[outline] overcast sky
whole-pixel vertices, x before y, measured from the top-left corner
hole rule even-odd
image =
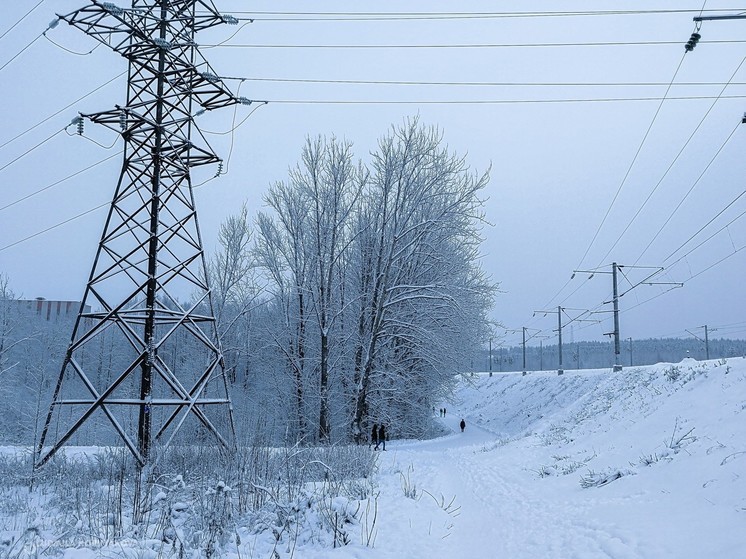
[[[712,336],[746,337],[744,292],[746,219],[737,219],[746,209],[744,155],[746,143],[740,124],[746,105],[745,91],[746,20],[703,23],[701,43],[681,61],[696,13],[567,15],[536,14],[610,9],[607,2],[520,2],[520,10],[531,17],[494,17],[497,12],[517,11],[515,2],[459,2],[457,17],[405,18],[375,17],[371,14],[454,12],[454,2],[251,2],[218,0],[219,11],[246,18],[249,5],[254,11],[254,23],[218,27],[197,37],[217,74],[250,79],[228,82],[245,97],[266,101],[232,134],[224,134],[256,108],[243,106],[198,118],[210,144],[227,161],[226,174],[195,190],[206,251],[214,250],[217,226],[245,202],[253,213],[262,207],[262,194],[297,161],[306,135],[335,135],[353,141],[357,155],[365,161],[390,126],[412,116],[441,129],[450,150],[467,155],[468,164],[477,171],[493,168],[487,193],[484,268],[502,287],[492,316],[510,330],[527,326],[555,336],[556,314],[532,316],[536,309],[570,308],[610,311],[611,275],[570,274],[616,262],[627,266],[619,279],[621,293],[645,278],[651,270],[629,266],[666,267],[652,282],[684,282],[682,287],[640,285],[620,298],[622,338],[701,335],[702,324],[718,329]],[[37,4],[37,0],[0,3],[0,272],[8,275],[17,297],[78,300],[82,295],[121,164],[121,142],[115,134],[86,122],[85,138],[60,132],[79,113],[103,111],[126,99],[125,61],[103,46],[86,55],[98,43],[64,23],[40,38],[54,16],[87,5],[85,0],[44,0],[13,29],[9,29]],[[593,315],[604,323],[576,323],[564,333],[566,340],[600,339],[612,329],[609,313]],[[671,10],[674,2],[613,2],[614,10]],[[704,14],[738,10],[737,3],[709,0]],[[675,3],[676,10],[700,10],[703,0]],[[359,17],[288,14],[348,12],[353,5]],[[415,83],[316,83],[311,80]],[[215,174],[212,168],[194,179],[196,184]],[[100,205],[104,206],[58,227],[53,227]],[[505,343],[516,343],[521,336],[508,333]],[[91,166],[71,179],[49,186]],[[43,124],[15,139],[42,120]]]

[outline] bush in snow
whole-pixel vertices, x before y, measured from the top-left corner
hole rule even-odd
[[[584,476],[581,477],[580,482],[581,487],[585,488],[596,487],[601,487],[610,483],[626,475],[632,474],[631,470],[611,469],[604,472],[598,473],[590,471]]]
[[[542,465],[535,471],[539,478],[550,477],[556,475],[557,471],[555,466]]]
[[[681,367],[673,365],[663,370],[664,377],[671,382],[676,382],[681,376],[682,370],[681,372]]]
[[[661,457],[660,457],[655,453],[648,455],[643,454],[638,461],[641,466],[650,466],[655,463],[659,461]]]
[[[404,496],[410,499],[416,499],[420,496],[417,489],[416,485],[411,479],[411,474],[413,470],[413,466],[411,465],[407,468],[406,476],[403,472],[399,472],[401,480],[401,484]]]
[[[98,449],[94,455],[69,458],[64,452],[55,455],[45,467],[33,475],[28,455],[0,454],[0,523],[9,543],[0,542],[0,557],[8,556],[6,552],[16,543],[11,557],[27,557],[31,540],[26,531],[42,533],[48,556],[58,556],[68,547],[89,547],[101,555],[119,555],[119,550],[137,547],[139,556],[214,557],[252,552],[257,541],[247,541],[250,535],[271,547],[291,549],[309,542],[331,547],[350,543],[358,532],[363,544],[371,545],[375,537],[376,506],[371,474],[375,466],[375,456],[367,447],[279,448],[253,444],[234,454],[220,453],[211,448],[175,447],[159,456],[156,464],[140,473],[125,449]]]
[[[679,427],[679,421],[677,417],[670,441],[666,441],[666,447],[676,453],[684,447],[692,442],[696,441],[696,436],[692,435],[694,428],[692,428],[685,432],[682,432]]]

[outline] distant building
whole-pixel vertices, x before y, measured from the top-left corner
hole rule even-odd
[[[80,311],[81,301],[70,301],[48,300],[42,297],[38,297],[35,299],[14,299],[7,302],[15,306],[20,312],[26,316],[33,315],[44,319],[48,321],[55,321],[61,319],[71,319],[76,317]],[[89,313],[91,309],[90,305],[85,305],[84,312]]]

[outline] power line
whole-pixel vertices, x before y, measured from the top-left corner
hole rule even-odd
[[[1,144],[0,145],[0,150],[4,147],[37,128],[69,108],[102,89],[127,73],[126,71],[125,71],[110,79],[81,97],[70,103],[61,109],[49,115],[29,128]]]
[[[701,10],[695,9],[664,9],[654,10],[595,10],[561,11],[484,12],[304,12],[282,11],[233,11],[233,15],[250,15],[252,20],[261,21],[390,21],[423,20],[497,19],[572,17],[625,16],[652,15],[670,15],[701,14]],[[707,10],[713,13],[734,11],[727,9]]]
[[[58,130],[34,146],[1,167],[0,168],[0,172],[7,168],[24,157],[43,145],[65,130],[65,128]]]
[[[636,264],[646,253],[684,203],[717,158],[721,152],[730,141],[736,131],[742,124],[738,123],[718,149],[704,169],[683,197],[669,215],[665,221],[658,230],[637,259],[635,261]]]
[[[681,286],[674,286],[654,296],[625,309],[621,313],[626,312],[645,304],[669,292],[682,286],[686,283],[705,273],[706,272],[737,254],[746,248],[746,245],[736,249],[731,253],[689,277]],[[746,211],[745,211],[735,218],[728,224],[706,239],[677,260],[671,265],[668,267],[670,268],[708,241],[738,219],[746,215]]]
[[[0,207],[0,212],[54,187],[55,186],[86,172],[122,154],[124,151],[120,151],[103,159],[87,167],[69,175],[50,184],[24,196],[4,206]]]
[[[746,210],[725,225],[713,233],[668,266],[668,268],[671,268],[717,235],[726,229],[746,214]],[[740,194],[730,203],[706,224],[700,228],[700,229],[664,260],[664,262],[670,258],[685,246],[716,219],[721,215],[739,199],[745,195],[746,191],[745,191]]]
[[[223,45],[229,41],[234,37],[248,25],[254,22],[253,18],[245,21],[245,23],[238,28],[235,32],[219,43],[210,47],[204,47],[207,48],[214,48]]]
[[[713,101],[709,108],[702,117],[697,125],[666,170],[637,211],[632,217],[616,240],[601,259],[602,261],[606,259],[621,240],[650,200],[670,171],[673,167],[710,114],[732,80],[746,61],[745,56],[731,75],[730,80],[724,84],[718,95]],[[726,140],[717,151],[715,155],[695,183],[696,185],[720,152],[728,142],[733,135],[740,124],[738,123]],[[688,192],[684,199],[688,196]],[[678,209],[678,205],[674,212]]]
[[[655,123],[674,81],[683,63],[688,51],[685,51],[682,55],[678,65],[662,98],[645,133],[625,174],[604,216],[596,230],[579,263],[576,268],[581,268],[583,263],[599,235],[627,180]]]
[[[220,76],[221,80],[226,81],[230,80],[260,82],[285,83],[358,85],[424,86],[507,87],[639,87],[656,87],[669,86],[668,82],[511,82],[459,81],[423,81],[401,80],[366,80],[342,79],[277,78]],[[697,87],[720,86],[725,82],[677,82],[672,87]],[[746,85],[746,82],[728,82],[732,85]]]
[[[74,51],[56,42],[49,37],[45,33],[44,35],[45,39],[58,48],[70,54],[78,56],[86,56],[91,54],[103,43],[98,43],[87,52],[80,52]]]
[[[0,67],[0,73],[4,69],[29,48],[44,35],[45,32],[42,32],[26,45],[18,52],[1,66]]]
[[[199,44],[200,48],[236,48],[243,49],[247,48],[262,49],[323,49],[364,50],[395,49],[399,50],[412,49],[471,49],[518,48],[549,48],[572,47],[610,47],[633,46],[658,46],[681,45],[681,40],[668,41],[651,40],[647,41],[616,41],[552,43],[548,42],[538,43],[484,43],[462,44],[392,44],[384,45],[380,44],[372,45],[350,44],[230,44],[223,43],[213,44]],[[736,39],[699,41],[702,44],[736,44],[745,43],[746,40]]]
[[[571,103],[596,103],[629,102],[661,101],[665,100],[678,101],[711,100],[718,96],[712,95],[693,95],[691,96],[663,97],[657,96],[633,97],[583,98],[522,99],[504,99],[460,100],[451,99],[439,100],[362,100],[340,99],[333,100],[313,99],[275,99],[257,100],[257,102],[279,104],[333,105],[487,105],[510,104],[548,104]],[[719,97],[723,99],[744,99],[746,95],[730,95]]]
[[[746,245],[743,245],[724,257],[690,277],[687,281],[690,281],[706,272],[737,254],[743,250],[746,249]]]
[[[23,21],[37,8],[45,1],[43,0],[39,0],[39,2],[35,5],[28,11],[8,29],[0,35],[0,41],[18,25]]]
[[[106,206],[110,204],[108,201],[83,212],[56,224],[38,232],[2,247],[0,247],[0,252],[4,251],[17,245],[53,230],[61,226],[71,222]]]

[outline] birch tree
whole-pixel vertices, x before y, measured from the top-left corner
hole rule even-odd
[[[256,246],[257,260],[267,274],[270,284],[269,289],[274,300],[275,316],[280,322],[280,328],[269,328],[264,331],[272,338],[273,349],[280,354],[285,365],[284,369],[292,379],[297,441],[306,441],[310,437],[305,415],[306,354],[308,313],[307,288],[309,269],[305,232],[307,225],[308,205],[291,186],[280,181],[272,187],[264,200],[274,211],[274,215],[260,212],[257,219],[258,236]]]
[[[469,273],[470,269],[478,270],[474,255],[479,242],[479,226],[483,218],[479,193],[488,182],[488,174],[476,175],[470,172],[463,158],[449,153],[442,145],[442,136],[435,128],[425,129],[414,118],[381,140],[374,156],[372,177],[361,211],[360,222],[367,222],[366,234],[361,236],[357,253],[360,263],[359,284],[362,290],[355,367],[356,390],[352,428],[353,436],[363,431],[363,423],[371,413],[370,397],[375,391],[379,415],[386,410],[381,402],[392,404],[406,387],[419,386],[401,405],[410,405],[414,400],[422,409],[429,410],[434,397],[445,392],[447,379],[452,377],[455,357],[465,355],[452,344],[434,346],[446,336],[471,338],[470,346],[479,343],[481,311],[473,318],[466,317],[465,306],[472,307],[471,300],[486,304],[494,288],[478,273]],[[412,383],[418,375],[427,375],[422,383]],[[466,268],[458,275],[453,262]],[[450,357],[446,348],[456,351]]]
[[[246,205],[237,214],[228,216],[220,226],[218,238],[218,249],[208,264],[208,272],[212,289],[212,298],[218,332],[226,362],[228,373],[232,382],[236,382],[241,362],[244,364],[242,374],[244,386],[248,381],[251,335],[249,330],[251,309],[256,306],[262,289],[255,278],[256,263],[253,252],[253,237]]]
[[[328,442],[331,435],[329,393],[332,330],[343,311],[341,297],[344,280],[342,263],[354,232],[350,230],[349,220],[368,176],[361,165],[355,166],[350,144],[333,138],[326,140],[320,137],[313,140],[308,140],[303,150],[302,163],[291,174],[291,182],[301,198],[307,201],[310,209],[308,213],[309,256],[313,265],[314,273],[309,285],[319,340],[319,410],[318,437],[323,442]]]

